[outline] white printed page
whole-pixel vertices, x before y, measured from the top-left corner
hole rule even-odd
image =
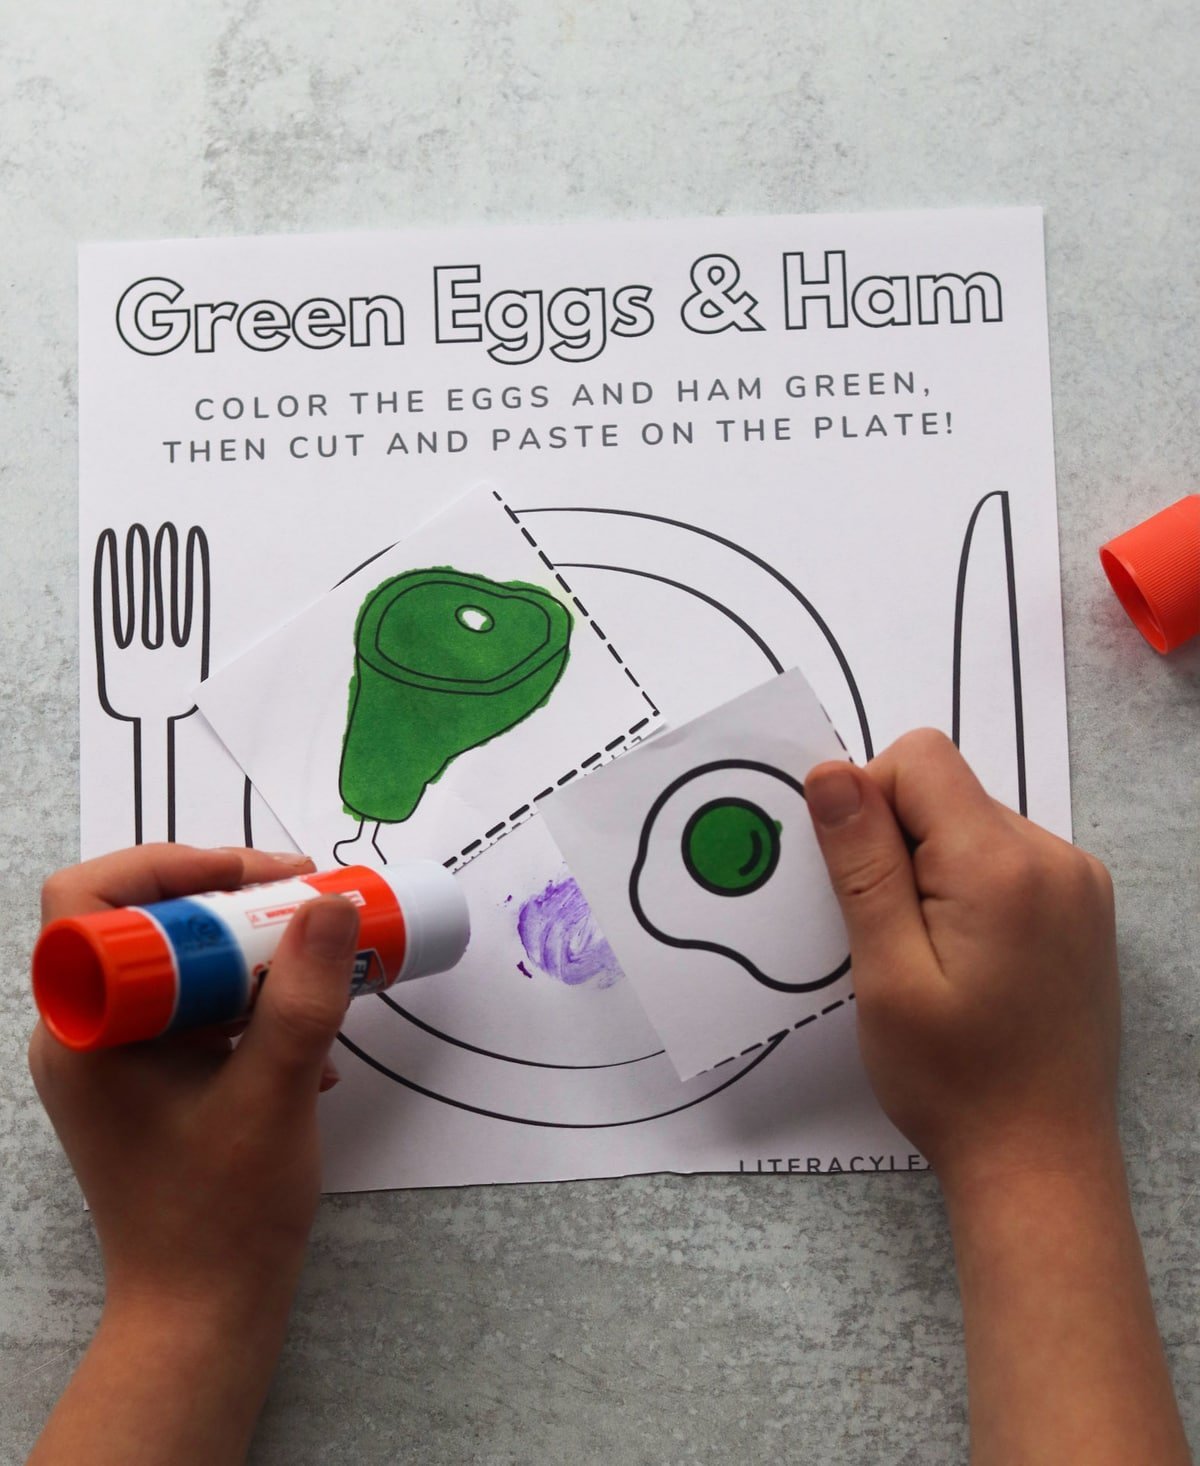
[[[289,835],[195,706],[195,688],[480,480],[493,484],[675,727],[793,666],[801,670],[858,761],[918,723],[953,732],[993,793],[1069,836],[1069,793],[1041,219],[1036,209],[561,225],[94,245],[81,250],[81,796],[85,855],[151,838],[284,848]],[[353,1006],[344,1035],[344,1083],[323,1102],[330,1189],[558,1178],[652,1170],[858,1169],[910,1165],[907,1148],[876,1108],[858,1061],[849,1004],[738,1064],[681,1083],[542,821],[532,820],[465,867],[477,935],[462,969]]]

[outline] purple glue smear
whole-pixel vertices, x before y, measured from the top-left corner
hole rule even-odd
[[[560,882],[550,881],[543,891],[532,896],[521,906],[517,923],[518,933],[529,960],[549,976],[569,986],[578,986],[593,981],[597,989],[610,987],[623,976],[610,945],[597,928],[585,897],[574,878],[568,877]]]

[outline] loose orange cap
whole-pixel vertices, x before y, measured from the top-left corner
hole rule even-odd
[[[1169,652],[1200,632],[1200,494],[1189,495],[1100,547],[1100,561],[1121,604],[1145,639],[1160,653]]]

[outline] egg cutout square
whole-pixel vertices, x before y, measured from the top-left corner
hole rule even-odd
[[[677,729],[664,732],[563,792],[545,811],[547,824],[681,1077],[686,1080],[845,1005],[851,991],[848,939],[805,804],[803,777],[817,762],[848,757],[816,696],[799,671],[789,671]]]

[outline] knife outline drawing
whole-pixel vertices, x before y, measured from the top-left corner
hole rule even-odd
[[[977,523],[983,510],[990,500],[999,499],[1004,549],[1013,704],[1016,773],[1019,813],[1027,815],[1026,760],[1019,634],[1010,499],[1008,491],[994,490],[983,496],[976,505],[967,524],[961,551],[957,580],[954,631],[952,685],[952,741],[960,747],[964,613],[968,567]]]

